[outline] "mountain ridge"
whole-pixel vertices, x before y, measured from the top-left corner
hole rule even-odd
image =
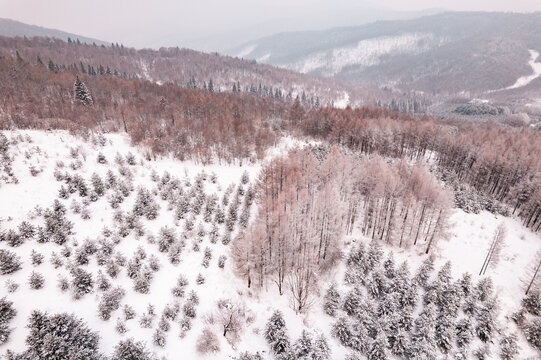
[[[232,56],[251,45],[251,50],[241,55],[246,58],[310,74],[328,76],[358,84],[369,84],[379,86],[395,86],[405,90],[414,90],[439,93],[443,92],[456,93],[462,91],[483,92],[512,85],[517,78],[528,74],[529,49],[539,51],[541,47],[541,35],[527,30],[541,26],[541,13],[522,14],[518,13],[480,12],[447,12],[411,20],[381,21],[354,27],[342,27],[319,31],[282,33],[260,39],[228,51]],[[412,36],[422,34],[406,50],[397,52],[395,48],[382,49],[381,41],[386,39],[400,41],[401,36]],[[349,55],[352,59],[336,71],[329,70]],[[375,61],[366,63],[358,62],[365,55],[374,57]],[[450,81],[446,73],[450,69],[457,81]],[[472,76],[473,71],[480,73],[481,77]],[[466,84],[466,88],[460,88],[462,83]],[[440,73],[445,75],[438,80]]]
[[[77,39],[81,42],[90,44],[95,43],[99,45],[106,45],[110,44],[109,42],[72,33],[56,29],[49,28],[36,25],[27,24],[19,21],[6,18],[0,18],[0,35],[8,37],[32,37],[36,36],[56,38],[66,41],[69,39],[76,41]]]

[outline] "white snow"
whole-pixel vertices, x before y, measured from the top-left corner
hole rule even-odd
[[[149,81],[154,82],[154,81],[151,76],[150,77],[148,65],[144,59],[139,60],[142,71],[142,78]],[[161,85],[160,83],[159,85]]]
[[[349,94],[350,93],[344,92],[342,97],[338,99],[334,102],[334,106],[337,108],[345,109],[350,103],[350,99]]]
[[[237,57],[242,58],[247,56],[255,50],[257,46],[254,44],[247,46],[237,53]]]
[[[351,65],[359,65],[365,67],[379,64],[383,55],[414,54],[421,53],[439,44],[444,41],[429,33],[407,33],[396,36],[389,36],[379,37],[363,40],[352,46],[348,46],[312,54],[292,65],[291,68],[302,73],[307,73],[316,71],[321,72],[325,75],[332,76],[338,73],[344,68]]]
[[[271,54],[269,53],[266,54],[256,59],[257,62],[264,62],[268,60],[270,58]]]

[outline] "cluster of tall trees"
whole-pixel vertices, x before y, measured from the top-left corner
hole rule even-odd
[[[404,160],[388,165],[381,157],[363,158],[342,154],[336,146],[319,162],[311,149],[294,150],[285,157],[278,157],[264,167],[259,176],[256,188],[256,198],[260,205],[258,215],[253,223],[235,239],[233,249],[237,272],[246,278],[248,286],[255,285],[261,288],[271,282],[277,285],[279,293],[289,290],[295,301],[297,310],[302,312],[310,303],[312,294],[317,284],[317,274],[329,269],[340,256],[342,236],[358,225],[366,235],[376,240],[402,246],[423,245],[428,253],[435,242],[444,235],[450,203],[447,191],[420,165],[410,166]]]
[[[476,124],[447,120],[436,121],[426,117],[414,117],[381,109],[355,108],[342,109],[324,108],[311,110],[302,114],[300,123],[303,133],[327,140],[360,152],[370,154],[374,153],[390,157],[418,160],[430,160],[441,169],[453,173],[458,181],[469,184],[477,191],[498,201],[506,203],[522,218],[525,225],[535,231],[541,230],[541,161],[537,153],[541,145],[541,138],[537,131],[527,128],[510,128],[491,123]]]
[[[369,159],[362,159],[348,171],[355,178],[351,182],[347,220],[347,229],[350,234],[358,221],[365,236],[399,246],[426,245],[425,252],[429,253],[434,243],[440,238],[445,236],[448,212],[451,206],[450,195],[421,164],[410,166],[404,159],[393,164],[387,164],[380,156]]]
[[[345,199],[341,197],[339,185],[332,171],[332,157],[320,166],[309,150],[299,150],[286,157],[280,157],[270,163],[261,171],[256,187],[256,199],[260,204],[257,218],[253,224],[236,238],[233,245],[233,253],[238,273],[246,278],[248,286],[255,285],[260,288],[271,282],[276,284],[281,295],[289,288],[296,301],[297,310],[302,311],[310,303],[317,272],[330,266],[336,261],[340,252],[340,244],[343,227],[345,204]]]
[[[406,113],[419,114],[424,114],[432,103],[430,97],[424,94],[420,94],[416,92],[409,92],[398,98],[394,97],[394,96],[387,100],[378,99],[376,102],[377,106],[392,110],[398,111]],[[385,88],[382,90],[389,91],[390,95],[394,95],[389,89]]]

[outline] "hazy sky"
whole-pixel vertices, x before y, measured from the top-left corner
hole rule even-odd
[[[9,18],[27,23],[66,31],[107,41],[122,42],[128,45],[140,47],[144,46],[181,45],[191,45],[211,39],[216,43],[221,38],[229,38],[237,36],[247,38],[283,31],[314,29],[320,29],[332,26],[348,25],[392,17],[388,14],[400,11],[417,11],[428,9],[506,11],[518,11],[522,12],[541,11],[541,0],[380,0],[376,2],[348,0],[139,0],[95,0],[89,1],[67,0],[0,0],[0,17]]]

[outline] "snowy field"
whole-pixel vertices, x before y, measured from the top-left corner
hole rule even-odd
[[[197,215],[189,213],[179,220],[175,209],[160,193],[176,178],[184,192],[189,194],[198,182],[207,198],[214,193],[223,212],[227,211],[224,194],[230,204],[242,187],[241,204],[257,176],[261,163],[241,166],[204,166],[188,161],[183,162],[170,158],[147,159],[145,149],[131,146],[127,136],[116,134],[89,137],[86,141],[65,132],[16,131],[2,133],[14,143],[9,150],[13,160],[13,172],[19,182],[0,185],[0,230],[17,229],[22,220],[37,226],[43,223],[42,213],[57,199],[67,208],[66,218],[73,223],[73,234],[65,245],[28,240],[15,248],[1,241],[0,248],[15,252],[22,260],[22,269],[7,275],[0,275],[0,294],[14,303],[18,315],[9,324],[13,330],[7,342],[0,346],[0,356],[10,349],[17,352],[24,351],[28,317],[34,309],[55,313],[64,312],[73,313],[85,320],[90,328],[99,332],[101,350],[110,355],[120,339],[131,338],[142,341],[158,358],[175,359],[180,357],[190,359],[202,357],[196,350],[197,338],[207,326],[218,334],[220,351],[203,356],[209,359],[230,359],[244,351],[269,353],[270,349],[263,336],[264,326],[276,308],[283,311],[290,339],[298,339],[303,329],[327,336],[333,359],[345,359],[350,350],[342,346],[330,333],[334,319],[323,312],[321,298],[304,314],[296,314],[287,293],[280,297],[272,283],[263,291],[248,290],[245,281],[234,274],[230,246],[225,240],[226,224],[218,224],[215,242],[211,236],[212,224],[204,219],[204,209]],[[509,231],[499,264],[486,272],[493,279],[500,308],[499,326],[507,332],[515,332],[519,335],[520,359],[539,359],[539,354],[529,345],[508,316],[519,308],[523,293],[524,270],[541,248],[540,237],[525,228],[515,219],[495,216],[489,213],[467,214],[460,210],[453,210],[449,240],[439,241],[436,255],[436,269],[450,260],[455,278],[466,272],[471,273],[475,282],[496,228],[502,221]],[[125,292],[118,309],[112,312],[110,319],[104,321],[97,310],[104,293],[96,285],[93,291],[76,300],[71,289],[62,292],[58,285],[59,277],[71,278],[68,264],[73,264],[75,255],[68,258],[60,254],[68,244],[74,254],[89,242],[101,246],[103,240],[114,243],[114,255],[122,254],[128,262],[138,254],[144,253],[143,266],[149,266],[151,257],[159,263],[159,270],[154,270],[148,293],[134,291],[134,282],[123,267],[116,278],[110,278],[94,256],[89,256],[89,263],[80,267],[92,273],[96,283],[102,273],[114,287],[120,286]],[[59,198],[59,190],[65,183],[56,179],[59,173],[79,174],[90,186],[93,173],[106,180],[109,170],[132,189],[115,210],[110,204],[111,189],[93,202],[75,192],[66,199]],[[159,208],[156,219],[140,218],[140,231],[131,231],[124,237],[106,234],[105,228],[114,231],[123,224],[119,220],[135,207],[139,186],[152,192]],[[225,299],[243,306],[245,316],[243,329],[238,341],[229,341],[221,335],[221,326],[212,319],[218,299]],[[170,253],[160,251],[157,241],[164,226],[173,230],[175,235],[185,243],[177,263],[170,262]],[[165,309],[176,304],[181,308],[177,319],[170,321],[170,329],[163,333],[166,342],[161,347],[152,340]],[[392,248],[396,261],[408,260],[413,271],[427,257],[413,250]],[[347,290],[343,282],[346,266],[342,264],[321,278],[321,295],[333,281]],[[183,310],[192,289],[200,299],[188,330],[183,322]],[[289,137],[269,152],[269,158],[301,143]],[[29,289],[28,279],[33,271],[42,274],[45,281],[42,289]],[[188,280],[183,296],[175,297],[171,292],[181,274]],[[366,240],[356,231],[345,239],[346,249]],[[124,305],[130,305],[136,313],[135,318],[124,321]],[[36,265],[32,264],[32,250],[44,255],[43,263]],[[7,292],[7,280],[20,285],[14,292]],[[55,267],[51,262],[54,253],[64,265]],[[140,321],[146,314],[150,324],[145,328],[141,327]],[[206,248],[211,253],[208,267],[204,260]],[[236,224],[229,236],[233,238],[241,226]],[[218,267],[218,259],[226,256],[224,268]],[[124,323],[126,332],[118,333],[118,323]],[[154,308],[153,315],[148,313],[149,303]],[[256,210],[255,202],[250,211],[252,217]],[[243,176],[246,172],[249,182],[244,184]]]

